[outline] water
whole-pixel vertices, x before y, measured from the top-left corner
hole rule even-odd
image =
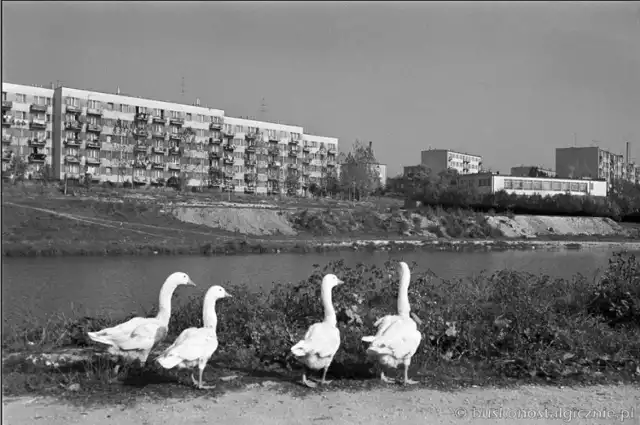
[[[71,315],[90,315],[113,314],[120,316],[135,312],[142,313],[156,303],[160,286],[169,274],[176,271],[186,271],[197,284],[198,288],[178,287],[173,302],[178,305],[193,294],[202,294],[209,286],[226,282],[245,283],[256,290],[268,291],[275,282],[296,282],[311,275],[313,263],[323,265],[334,259],[344,259],[350,266],[360,262],[381,264],[388,259],[402,259],[410,263],[415,260],[421,270],[430,269],[442,278],[469,277],[484,270],[491,271],[508,268],[560,277],[569,277],[578,272],[590,278],[606,265],[612,249],[603,248],[584,250],[477,252],[431,252],[423,251],[394,253],[353,251],[318,254],[279,254],[219,257],[119,257],[39,258],[3,258],[2,295],[3,325],[11,325],[60,313]]]

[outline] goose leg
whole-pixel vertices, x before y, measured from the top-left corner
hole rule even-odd
[[[109,379],[108,383],[113,384],[121,384],[124,380],[119,377],[119,373],[121,369],[121,362],[119,359],[118,361],[113,369],[113,377]]]
[[[302,384],[310,388],[316,388],[317,386],[317,384],[307,379],[307,376],[308,368],[305,366],[302,376]]]
[[[331,383],[333,381],[328,381],[326,380],[326,376],[329,366],[328,364],[324,369],[322,377],[322,379],[320,382],[321,384],[326,385]]]
[[[192,380],[195,386],[199,389],[205,389],[203,390],[210,389],[214,389],[216,385],[203,385],[203,375],[204,367],[200,365],[199,370],[199,379],[197,382],[195,379],[192,372],[191,376]]]
[[[408,378],[408,371],[410,363],[410,359],[406,359],[404,363],[404,384],[407,385],[411,385],[416,384],[419,382]]]
[[[385,370],[381,371],[381,375],[380,377],[382,382],[389,383],[389,384],[393,383],[396,383],[396,380],[391,378],[389,378],[385,375],[384,371]]]

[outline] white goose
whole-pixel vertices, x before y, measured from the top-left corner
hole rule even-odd
[[[410,316],[410,306],[408,296],[408,289],[410,281],[410,271],[408,265],[404,262],[400,262],[398,269],[400,276],[400,282],[397,302],[398,314],[385,316],[377,320],[374,325],[379,328],[375,336],[366,336],[361,339],[365,342],[372,342],[367,351],[367,358],[376,360],[384,367],[396,368],[400,365],[404,364],[404,384],[414,384],[418,382],[408,379],[408,371],[411,359],[417,350],[422,338],[415,322]],[[396,381],[386,377],[382,370],[380,379],[388,384]]]
[[[135,317],[122,324],[95,332],[88,332],[89,339],[108,346],[108,353],[118,356],[118,363],[113,370],[116,378],[122,362],[134,362],[145,363],[151,350],[166,337],[171,313],[171,300],[173,293],[178,286],[183,285],[195,286],[195,284],[186,273],[177,272],[170,275],[165,281],[160,291],[159,300],[159,309],[157,315],[151,318]]]
[[[338,285],[344,283],[333,274],[324,275],[321,286],[321,297],[324,309],[324,320],[310,326],[303,339],[296,344],[291,348],[291,352],[305,367],[302,377],[302,383],[307,386],[312,388],[316,387],[316,383],[312,382],[307,379],[307,368],[314,370],[324,369],[322,377],[321,384],[328,384],[332,381],[326,381],[326,377],[327,371],[334,357],[340,346],[340,333],[337,327],[336,313],[332,301],[332,288]]]
[[[210,389],[216,386],[203,386],[203,373],[208,361],[216,350],[218,346],[218,341],[216,332],[217,326],[217,317],[215,309],[216,300],[223,298],[232,296],[223,288],[216,285],[211,287],[207,292],[204,299],[203,308],[203,328],[197,328],[194,327],[185,329],[178,337],[175,342],[162,353],[156,360],[163,368],[168,369],[176,367],[180,369],[199,367],[199,379],[197,382],[192,373],[191,378],[195,386],[200,389]]]

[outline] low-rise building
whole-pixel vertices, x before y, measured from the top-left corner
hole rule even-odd
[[[547,168],[535,166],[529,166],[519,165],[521,166],[512,167],[510,173],[512,176],[527,177],[555,177],[556,175],[555,171]]]
[[[430,149],[421,152],[421,164],[430,169],[436,174],[449,169],[454,169],[460,174],[472,174],[480,172],[482,168],[482,156],[476,155],[444,149]]]
[[[604,180],[569,179],[538,177],[525,177],[487,173],[479,173],[481,174],[459,176],[458,180],[460,187],[473,187],[475,191],[481,194],[493,194],[502,190],[509,194],[524,195],[533,195],[550,196],[560,194],[568,194],[576,196],[582,196],[586,195],[603,197],[607,195],[608,191],[608,183]]]
[[[568,179],[580,179],[584,178],[595,179],[605,179],[610,185],[617,179],[623,179],[625,176],[625,165],[624,156],[620,154],[616,154],[596,146],[590,147],[578,147],[556,148],[556,172],[558,177]]]

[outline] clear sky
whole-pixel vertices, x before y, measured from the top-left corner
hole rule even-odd
[[[484,164],[502,172],[517,164],[554,165],[554,148],[573,145],[575,132],[578,145],[598,144],[623,154],[625,140],[632,143],[632,156],[640,160],[640,5],[636,2],[529,2],[423,2],[180,2],[67,2],[3,2],[3,82],[46,85],[60,79],[65,86],[113,92],[119,86],[124,93],[191,104],[198,96],[203,104],[226,110],[227,115],[261,117],[261,98],[265,98],[267,112],[261,118],[302,125],[309,133],[338,137],[344,152],[356,138],[372,142],[379,161],[388,164],[390,177],[401,170],[401,166],[419,163],[419,151],[430,147],[455,149],[484,155]],[[185,95],[180,93],[183,76]]]

